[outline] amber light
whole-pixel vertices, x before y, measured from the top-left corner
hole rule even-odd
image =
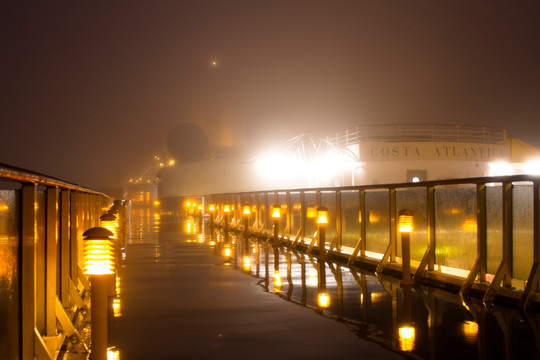
[[[84,273],[88,275],[100,275],[115,274],[114,245],[110,238],[114,235],[112,232],[104,228],[96,227],[88,230],[83,233],[84,238],[83,242],[84,262]]]
[[[277,269],[274,273],[274,290],[276,291],[280,291],[282,286],[282,278],[280,273]]]
[[[328,224],[328,216],[329,214],[327,209],[325,208],[319,208],[317,212],[317,224]]]
[[[230,211],[231,210],[229,205],[224,205],[223,210],[225,213],[229,213]]]
[[[212,212],[216,211],[215,210],[215,206],[216,205],[212,204],[209,206],[209,211]]]
[[[243,269],[246,271],[250,271],[251,269],[251,258],[249,256],[245,256],[243,259]]]
[[[112,232],[113,234],[112,238],[117,240],[118,234],[118,220],[116,216],[110,213],[109,213],[102,215],[100,218],[101,227],[102,227]]]
[[[246,215],[246,216],[251,214],[251,209],[249,205],[245,205],[243,208],[243,214]]]
[[[273,206],[272,211],[272,218],[277,219],[281,218],[281,210],[280,206]]]
[[[414,227],[414,217],[411,210],[402,210],[399,215],[398,226],[398,232],[403,233],[410,233],[413,231]]]

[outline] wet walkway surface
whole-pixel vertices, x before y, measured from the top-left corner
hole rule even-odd
[[[116,319],[116,326],[110,338],[120,351],[121,360],[150,359],[324,359],[332,358],[347,359],[403,359],[402,355],[388,350],[379,345],[360,338],[352,325],[318,315],[315,310],[282,300],[279,296],[264,291],[257,279],[225,265],[222,258],[212,254],[209,245],[193,242],[197,238],[181,234],[178,224],[165,226],[136,217],[132,220],[131,231],[126,249],[126,257],[120,268],[120,283],[122,316]]]

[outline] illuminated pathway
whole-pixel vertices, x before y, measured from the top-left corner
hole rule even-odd
[[[327,358],[354,359],[401,359],[401,355],[389,351],[378,345],[359,338],[347,324],[318,315],[314,310],[285,301],[271,293],[265,293],[256,279],[224,265],[222,258],[212,255],[208,245],[189,242],[190,238],[180,234],[178,224],[161,224],[147,212],[136,212],[132,222],[126,258],[120,271],[121,281],[122,316],[118,318],[112,339],[119,349],[122,360],[143,359],[317,359]]]

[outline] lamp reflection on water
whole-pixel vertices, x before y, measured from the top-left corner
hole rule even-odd
[[[119,297],[115,297],[113,300],[113,311],[114,317],[120,317],[122,316],[121,309],[121,301]]]
[[[277,271],[274,271],[274,291],[278,292],[281,291],[282,285],[282,277],[279,270],[275,270]]]
[[[465,337],[465,340],[469,343],[474,344],[477,342],[478,330],[478,323],[474,321],[465,321],[462,325],[462,330]]]
[[[251,258],[248,256],[244,256],[242,263],[243,265],[243,269],[248,272],[251,271]]]
[[[415,340],[415,328],[411,326],[403,326],[399,328],[399,347],[401,351],[404,351],[409,352],[414,350]]]

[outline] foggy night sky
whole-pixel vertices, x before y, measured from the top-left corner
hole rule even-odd
[[[1,48],[0,162],[29,169],[89,187],[122,186],[128,178],[140,175],[151,162],[152,156],[165,148],[167,134],[177,123],[193,122],[205,130],[212,146],[247,146],[245,126],[269,134],[280,128],[280,140],[309,130],[321,136],[362,125],[404,123],[436,123],[469,124],[504,127],[512,135],[540,148],[540,1],[387,1],[383,0],[329,1],[144,1],[126,1],[11,1],[0,4]]]

